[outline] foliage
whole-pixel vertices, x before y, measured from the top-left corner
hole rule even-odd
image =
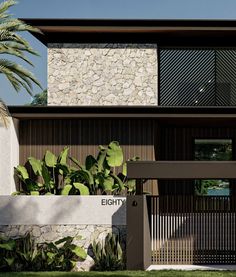
[[[178,277],[235,277],[235,271],[209,270],[204,270],[204,272],[201,270],[189,270],[191,271],[183,270],[162,270],[140,271],[142,270],[137,271],[131,270],[133,271],[127,271],[105,272],[65,272],[67,273],[59,272],[20,272],[0,273],[0,277],[42,277],[82,277],[123,277],[171,277],[169,276]]]
[[[46,106],[47,104],[47,90],[45,90],[42,92],[34,95],[33,98],[32,102],[29,104],[27,105],[34,106]]]
[[[0,122],[2,122],[5,127],[8,127],[9,123],[9,114],[7,106],[6,106],[1,98],[0,99]]]
[[[94,255],[94,262],[95,260],[94,270],[101,271],[109,271],[120,270],[124,269],[124,257],[122,249],[120,244],[120,240],[119,235],[113,234],[108,234],[105,239],[104,243],[98,242],[96,243],[94,240],[92,247]]]
[[[212,139],[214,140],[204,140],[203,139],[201,143],[195,143],[195,160],[202,161],[227,161],[232,160],[232,141],[230,140],[216,140]],[[208,189],[213,188],[219,188],[217,189],[223,188],[222,183],[226,181],[227,180],[215,180],[208,179],[204,180],[196,180],[195,183],[195,194],[198,195],[207,195],[208,193]]]
[[[67,271],[73,269],[76,263],[80,259],[85,259],[87,255],[85,251],[81,247],[77,246],[72,243],[73,239],[72,237],[66,237],[53,243],[46,243],[36,244],[29,233],[25,237],[13,239],[0,238],[0,271],[49,271],[53,270],[62,271]]]
[[[8,13],[8,9],[17,3],[13,0],[8,0],[0,3],[0,54],[8,55],[16,57],[30,65],[34,65],[30,61],[25,54],[29,54],[38,55],[33,49],[27,41],[19,33],[29,31],[32,32],[39,32],[39,30],[26,24],[20,20],[13,18],[11,14]],[[16,91],[19,92],[21,88],[25,89],[30,95],[32,94],[33,84],[35,84],[41,88],[40,84],[38,81],[30,71],[18,64],[3,57],[0,60],[0,74],[3,74],[5,76]],[[3,123],[6,125],[6,110],[2,104],[0,104],[0,119],[3,119]]]
[[[48,194],[74,195],[119,194],[123,193],[134,194],[135,192],[135,180],[127,180],[127,166],[125,162],[123,165],[123,152],[118,142],[112,141],[107,148],[99,145],[99,152],[96,158],[92,155],[88,155],[83,166],[78,160],[72,157],[69,157],[70,159],[76,167],[70,166],[68,163],[68,154],[69,148],[65,147],[58,157],[49,151],[47,151],[42,161],[31,157],[28,158],[28,165],[33,173],[34,175],[32,179],[26,167],[20,165],[15,168],[15,170],[21,182],[22,191],[15,193],[16,194],[43,195]],[[117,167],[123,166],[123,171],[117,174],[116,175]],[[138,157],[135,157],[130,160],[138,160]]]
[[[52,271],[56,269],[59,271],[66,271],[70,270],[75,267],[76,263],[78,259],[82,259],[82,260],[86,259],[87,255],[84,249],[72,243],[73,239],[74,238],[69,236],[55,242],[47,243],[42,244],[39,249],[40,249],[41,260],[43,261],[41,267],[44,271],[48,270]]]
[[[123,153],[122,149],[117,141],[112,141],[107,148],[99,145],[99,152],[97,157],[90,155],[86,157],[85,165],[81,165],[75,158],[71,158],[72,162],[78,167],[78,170],[74,172],[69,176],[73,184],[77,183],[84,184],[88,189],[87,194],[95,195],[100,193],[103,194],[114,194],[116,195],[126,191],[131,194],[135,192],[135,180],[127,180],[127,174],[126,163],[123,164]],[[121,167],[119,166],[123,166],[123,171],[117,174],[117,167]],[[138,157],[135,157],[130,160],[138,160]],[[71,189],[73,194],[75,189],[73,186]]]
[[[20,165],[15,168],[15,171],[19,178],[21,182],[22,190],[21,192],[17,192],[16,194],[21,194],[42,195],[59,194],[64,186],[67,182],[68,175],[71,170],[66,163],[69,148],[65,147],[57,158],[51,151],[46,151],[45,155],[42,161],[38,160],[33,157],[28,157],[28,164],[33,172],[35,178],[30,178],[30,174],[28,172],[26,167]]]

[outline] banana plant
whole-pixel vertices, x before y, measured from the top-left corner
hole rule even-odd
[[[107,147],[99,146],[98,155],[95,157],[91,155],[87,155],[84,166],[75,158],[68,156],[69,147],[65,147],[58,157],[48,150],[47,150],[42,161],[29,156],[28,161],[34,175],[32,179],[25,166],[20,165],[15,168],[15,171],[18,176],[21,183],[22,190],[13,194],[17,195],[21,194],[34,195],[49,195],[53,194],[68,195],[87,195],[108,194],[112,194],[116,195],[126,193],[131,194],[135,194],[135,180],[127,180],[127,166],[124,162],[123,152],[122,149],[117,141],[112,141]],[[76,167],[67,165],[68,157]],[[139,160],[138,156],[131,159],[133,161]],[[122,166],[123,166],[122,172],[117,173]]]
[[[48,194],[58,194],[65,185],[67,176],[70,171],[70,169],[67,163],[68,152],[69,148],[65,147],[57,158],[51,151],[46,151],[44,158],[41,160],[36,159],[33,157],[28,157],[28,162],[34,174],[34,178],[31,178],[25,166],[20,165],[15,168],[15,171],[20,180],[23,191],[17,192],[14,194],[22,194],[20,193],[27,194],[35,195]]]
[[[117,171],[116,168],[122,166],[123,162],[123,153],[122,149],[117,141],[112,141],[107,148],[99,145],[99,152],[96,158],[91,155],[87,156],[85,161],[85,165],[81,165],[77,159],[70,157],[71,161],[78,167],[78,170],[73,172],[70,176],[70,178],[72,181],[71,190],[75,191],[74,190],[77,183],[83,184],[89,189],[85,192],[93,195],[98,194],[119,194],[125,190],[125,185],[121,178],[114,173]],[[68,186],[69,194],[70,192],[69,188]]]

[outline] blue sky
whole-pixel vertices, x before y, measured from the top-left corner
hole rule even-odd
[[[22,18],[138,18],[172,19],[176,18],[183,19],[236,19],[236,0],[66,0],[18,0],[18,4],[10,10],[15,17]],[[40,53],[41,57],[32,57],[31,59],[35,66],[33,69],[29,67],[39,80],[45,89],[47,86],[47,48],[29,34],[24,35],[34,48]],[[0,96],[8,105],[21,105],[30,102],[31,98],[25,91],[21,91],[18,95],[5,79],[4,76],[0,76]],[[40,88],[34,87],[34,93],[40,92]]]

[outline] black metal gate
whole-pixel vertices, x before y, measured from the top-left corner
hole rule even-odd
[[[148,196],[148,200],[151,228],[151,240],[152,264],[236,264],[236,230],[235,222],[236,216],[235,209],[236,197],[220,196]]]

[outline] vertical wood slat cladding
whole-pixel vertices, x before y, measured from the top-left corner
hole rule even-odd
[[[160,125],[158,133],[160,134],[159,140],[160,144],[158,148],[158,159],[161,160],[194,160],[194,139],[200,138],[211,139],[232,139],[233,143],[232,151],[234,161],[236,158],[236,148],[235,144],[236,140],[236,127],[232,127],[221,126],[213,127],[210,125],[201,127],[192,125],[192,126],[175,126],[166,124],[168,125]],[[175,195],[186,194],[190,195],[194,194],[194,181],[176,180],[166,180],[158,182],[160,195],[177,194]],[[235,181],[232,181],[231,192],[234,195],[236,195],[236,186]]]
[[[33,156],[41,160],[47,149],[58,155],[64,146],[70,146],[70,155],[76,158],[82,162],[84,162],[87,155],[91,154],[96,156],[97,154],[99,145],[106,145],[113,140],[119,141],[124,151],[124,159],[126,160],[135,156],[139,156],[143,160],[155,160],[155,152],[154,148],[155,134],[155,123],[153,120],[133,119],[53,119],[34,119],[30,120],[22,120],[20,123],[20,142],[20,163],[25,164],[29,156]],[[144,190],[151,192],[155,191],[154,185],[155,181],[146,183]]]
[[[221,196],[206,197],[204,196],[148,196],[148,204],[150,205],[151,239],[152,263],[155,264],[236,264],[236,249],[235,240],[236,228],[235,223],[236,217],[235,208],[231,205],[236,201],[235,197]],[[186,210],[186,204],[190,209]],[[191,207],[187,204],[191,202]]]

